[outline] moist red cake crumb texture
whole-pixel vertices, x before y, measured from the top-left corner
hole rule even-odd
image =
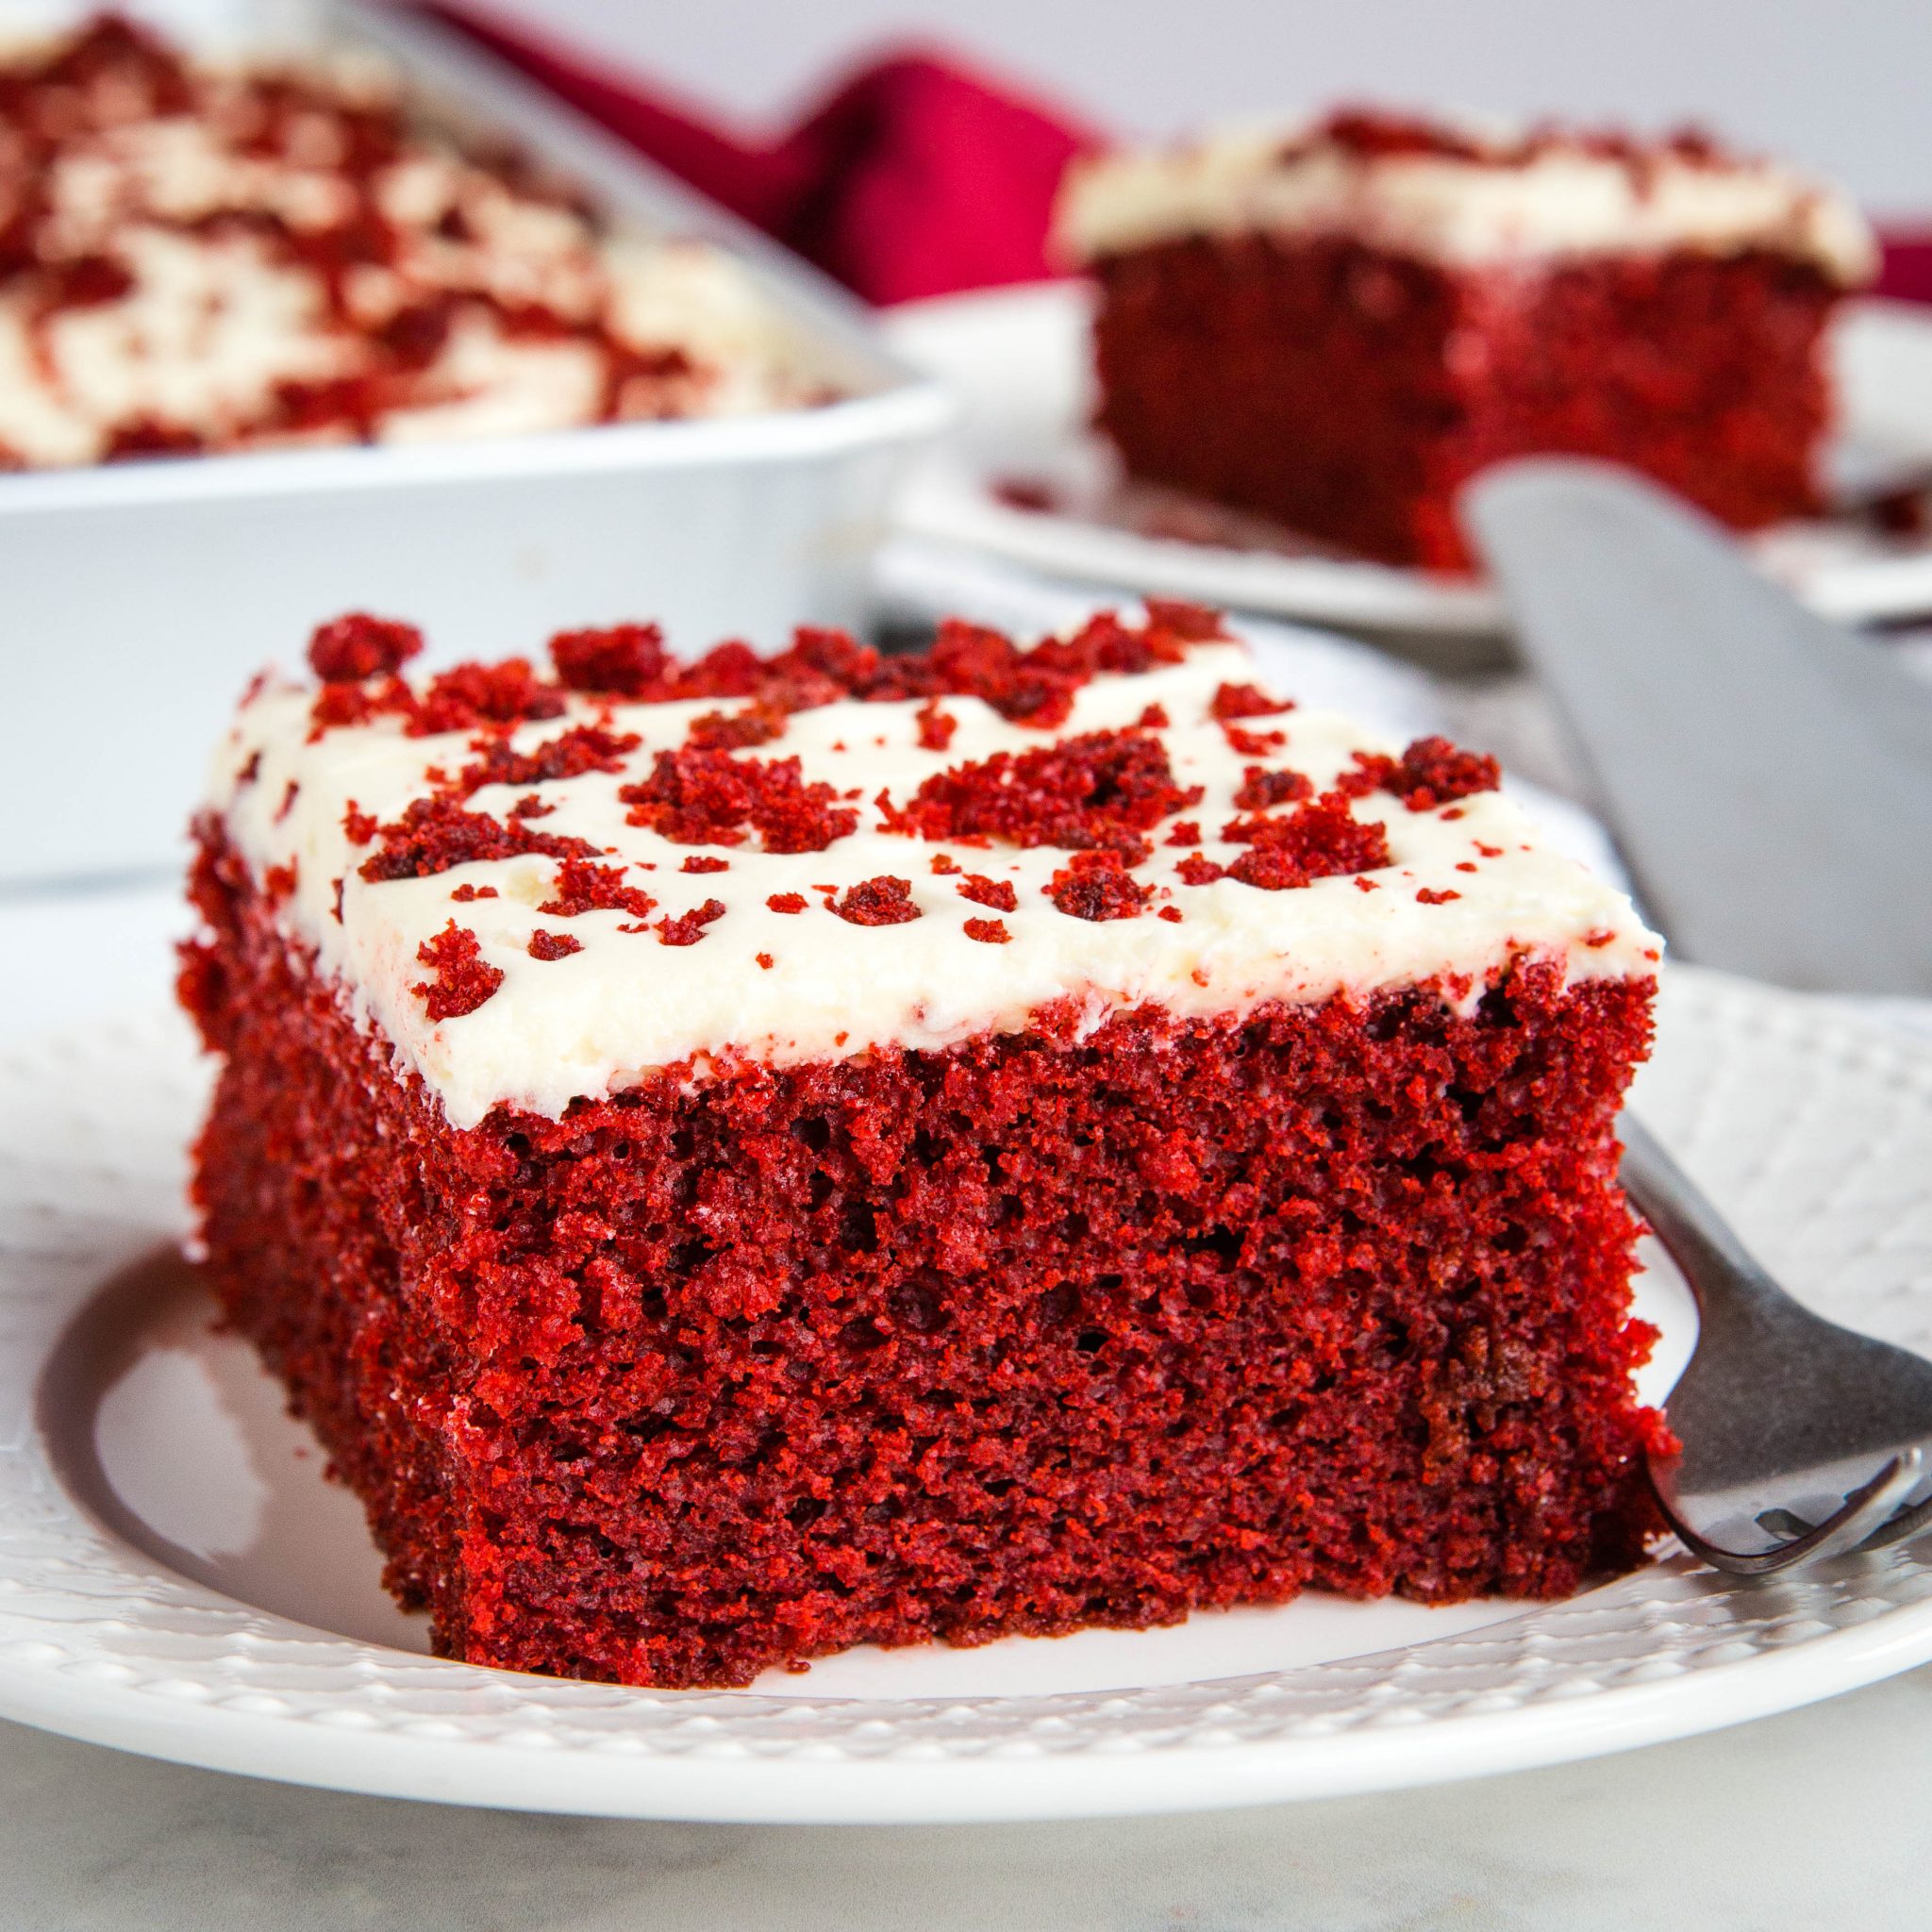
[[[1163,238],[1092,261],[1100,293],[1093,341],[1100,395],[1096,422],[1134,475],[1272,518],[1289,528],[1376,559],[1460,572],[1472,562],[1453,512],[1460,485],[1493,462],[1532,453],[1570,453],[1633,466],[1739,529],[1754,529],[1820,508],[1817,454],[1831,413],[1821,333],[1844,287],[1812,261],[1767,248],[1585,255],[1464,264],[1425,259],[1345,234],[1250,232]],[[1345,115],[1323,135],[1364,153],[1457,153],[1413,125]],[[1536,146],[1466,158],[1510,167],[1561,142],[1544,135]],[[1645,155],[1628,147],[1617,158],[1641,171]],[[1375,149],[1378,127],[1395,143]]]
[[[1656,1523],[1641,1463],[1657,1420],[1634,1403],[1629,1377],[1653,1338],[1627,1311],[1634,1224],[1616,1184],[1615,1109],[1650,1031],[1648,978],[1566,979],[1558,963],[1522,959],[1470,1009],[1437,984],[1202,1019],[1141,1006],[1089,1030],[1072,1003],[943,1051],[885,1050],[806,1064],[685,1062],[548,1119],[503,1105],[463,1130],[343,998],[210,815],[192,883],[205,932],[186,953],[181,993],[221,1065],[193,1182],[211,1283],[367,1507],[396,1595],[429,1610],[439,1653],[503,1668],[661,1686],[724,1685],[846,1647],[1166,1624],[1202,1607],[1284,1601],[1307,1587],[1444,1603],[1489,1591],[1548,1598],[1638,1559]],[[1015,838],[1059,813],[1090,828],[1054,883],[1102,920],[1140,907],[1116,842],[1152,825],[1138,801],[1179,795],[1137,744],[1109,766],[1108,809],[1088,824],[1088,765],[1014,768]],[[721,787],[697,751],[653,781],[643,808],[728,838],[768,803]],[[454,920],[425,954],[425,987],[454,1013],[481,993],[475,938]],[[916,919],[906,877],[879,875],[832,908],[860,924]],[[567,895],[545,914],[625,903],[598,865],[566,856]],[[375,852],[382,865],[428,863],[418,830],[394,826]],[[697,941],[715,900],[661,920],[665,945]],[[1012,911],[1003,882],[962,872],[964,899]],[[1287,868],[1328,863],[1313,834],[1274,855]],[[979,812],[966,785],[919,802],[923,811]],[[530,946],[545,975],[574,970],[545,930]],[[1008,929],[992,917],[970,930],[995,966]],[[1412,779],[1455,779],[1444,747]]]

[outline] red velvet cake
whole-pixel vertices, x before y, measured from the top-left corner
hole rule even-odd
[[[1510,139],[1429,122],[1341,111],[1302,134],[1239,134],[1172,151],[1106,158],[1074,168],[1057,216],[1060,249],[1097,277],[1098,423],[1133,475],[1236,507],[1378,560],[1455,570],[1469,562],[1452,510],[1458,487],[1492,460],[1531,453],[1582,454],[1639,468],[1739,528],[1751,529],[1818,508],[1817,452],[1831,411],[1820,336],[1836,301],[1870,276],[1874,244],[1857,211],[1838,196],[1769,163],[1728,156],[1696,134],[1652,142],[1542,130]]]
[[[565,428],[608,421],[740,413],[823,400],[831,385],[742,269],[711,245],[620,232],[591,210],[569,184],[543,177],[525,160],[437,125],[383,63],[339,50],[299,61],[192,60],[126,20],[107,15],[61,35],[0,49],[0,471],[205,452],[356,441],[399,442]]]
[[[520,660],[410,676],[408,625],[354,616],[317,633],[311,683],[260,679],[224,743],[203,818],[182,994],[222,1063],[193,1182],[211,1280],[368,1509],[396,1595],[429,1609],[440,1651],[486,1665],[655,1685],[726,1685],[844,1647],[1165,1624],[1201,1607],[1284,1601],[1307,1587],[1446,1602],[1487,1591],[1544,1598],[1638,1559],[1654,1522],[1640,1465],[1655,1422],[1631,1391],[1652,1334],[1628,1314],[1633,1224],[1616,1182],[1615,1111],[1648,1039],[1658,945],[1621,895],[1541,844],[1484,758],[1430,739],[1403,747],[1257,689],[1248,656],[1199,610],[1158,607],[1031,647],[957,623],[923,656],[887,658],[824,632],[763,663],[739,644],[676,664],[644,625],[558,636],[546,669]]]

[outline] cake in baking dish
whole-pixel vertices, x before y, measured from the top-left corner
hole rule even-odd
[[[146,30],[108,15],[61,36],[0,50],[0,469],[75,465],[125,458],[351,441],[405,442],[776,408],[826,399],[828,380],[747,275],[714,246],[609,231],[575,192],[508,150],[464,143],[417,114],[390,69],[363,55],[252,65],[190,60]]]
[[[1744,530],[1818,508],[1818,457],[1832,406],[1821,339],[1835,303],[1871,276],[1875,254],[1866,225],[1843,198],[1774,164],[1734,157],[1694,133],[1653,142],[1541,129],[1520,135],[1345,110],[1300,132],[1240,132],[1165,151],[1114,155],[1074,166],[1057,213],[1059,250],[1097,279],[1098,423],[1133,475],[1227,504],[1372,558],[1455,570],[1469,562],[1452,507],[1460,484],[1493,460],[1535,452],[1584,455],[1632,465]]]
[[[221,745],[192,880],[204,931],[186,952],[181,990],[220,1065],[193,1181],[211,1281],[367,1507],[397,1596],[428,1608],[443,1654],[508,1668],[657,1685],[728,1685],[843,1647],[1169,1623],[1198,1607],[1286,1600],[1306,1587],[1443,1602],[1489,1591],[1545,1598],[1637,1558],[1653,1525],[1641,1455],[1658,1424],[1631,1391],[1653,1334],[1629,1314],[1634,1223],[1616,1183],[1615,1112],[1648,1038],[1658,946],[1622,895],[1543,845],[1486,759],[1432,738],[1405,746],[1260,689],[1249,656],[1201,611],[1158,605],[1031,647],[957,623],[924,655],[889,658],[819,631],[768,662],[733,644],[680,664],[641,625],[557,637],[546,669],[522,659],[412,676],[408,625],[352,616],[317,633],[313,681],[259,681]]]

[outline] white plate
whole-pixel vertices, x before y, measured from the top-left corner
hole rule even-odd
[[[965,402],[969,420],[902,490],[895,513],[901,529],[984,550],[1055,575],[1254,611],[1443,639],[1496,635],[1505,624],[1499,600],[1485,583],[1324,554],[1264,523],[1146,486],[1123,484],[1108,448],[1087,429],[1092,396],[1089,361],[1090,292],[1082,284],[1054,283],[906,304],[887,317],[886,335],[907,360],[945,381]],[[1843,426],[1827,466],[1853,490],[1932,467],[1932,311],[1901,303],[1861,301],[1851,305],[1830,338]],[[1770,571],[1823,613],[1847,623],[1894,621],[1932,613],[1932,544],[1880,538],[1846,525],[1807,523],[1767,533],[1752,545]],[[1016,508],[1008,493],[1013,485],[1040,487],[1052,508]]]
[[[0,1057],[0,1714],[160,1757],[318,1785],[513,1807],[639,1816],[801,1822],[1021,1818],[1194,1808],[1406,1786],[1588,1756],[1735,1722],[1827,1695],[1932,1657],[1932,1538],[1764,1589],[1721,1579],[1675,1554],[1559,1606],[1347,1604],[1314,1596],[1277,1609],[1201,1615],[1176,1629],[851,1655],[736,1692],[647,1691],[518,1675],[428,1658],[421,1627],[384,1598],[360,1519],[241,1343],[214,1333],[192,1279],[158,1255],[178,1227],[182,1149],[203,1082],[177,1021],[159,1015],[61,1037]],[[1679,969],[1670,979],[1659,1058],[1643,1076],[1641,1106],[1777,1268],[1818,1306],[1898,1341],[1932,1343],[1932,1044],[1919,1045],[1821,1004]],[[1646,1299],[1680,1362],[1692,1326],[1681,1290],[1651,1281]]]

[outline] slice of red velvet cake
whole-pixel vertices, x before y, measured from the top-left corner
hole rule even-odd
[[[1458,486],[1491,461],[1533,452],[1586,455],[1636,466],[1739,528],[1757,528],[1818,508],[1818,449],[1831,411],[1820,335],[1836,301],[1870,276],[1875,256],[1866,225],[1844,199],[1771,163],[1733,157],[1691,133],[1655,142],[1543,129],[1510,138],[1434,123],[1345,110],[1299,134],[1240,133],[1165,152],[1102,158],[1071,173],[1056,221],[1060,250],[1097,277],[1098,423],[1134,475],[1269,516],[1295,530],[1391,562],[1461,569],[1469,560],[1452,512]]]
[[[1160,607],[1030,648],[955,624],[926,656],[887,658],[821,632],[768,663],[736,644],[676,665],[643,626],[557,638],[552,673],[520,660],[407,678],[408,626],[351,617],[316,637],[317,685],[260,682],[224,743],[200,838],[183,993],[222,1065],[194,1181],[212,1282],[367,1507],[398,1596],[429,1607],[440,1649],[482,1664],[659,1685],[725,1684],[841,1647],[1167,1623],[1196,1607],[1287,1599],[1307,1586],[1449,1601],[1485,1591],[1547,1597],[1638,1557],[1652,1525],[1630,1374],[1652,1337],[1627,1311],[1633,1224],[1615,1181],[1614,1113],[1648,1036],[1657,946],[1622,896],[1541,845],[1484,759],[1433,739],[1402,748],[1257,690],[1247,656],[1199,611]]]

